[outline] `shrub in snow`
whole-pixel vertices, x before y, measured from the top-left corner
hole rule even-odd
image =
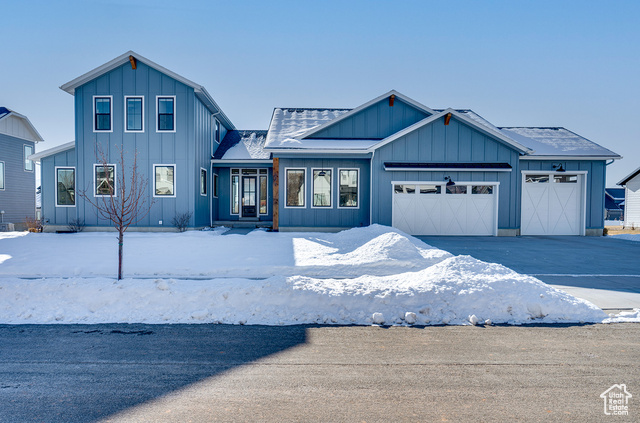
[[[185,232],[188,226],[193,213],[189,211],[187,212],[181,213],[177,213],[172,220],[172,225],[176,227],[177,228],[179,232]]]
[[[69,221],[68,226],[68,230],[75,233],[84,231],[85,226],[85,221],[77,218]]]

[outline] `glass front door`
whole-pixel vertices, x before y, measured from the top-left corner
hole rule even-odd
[[[256,184],[257,176],[242,176],[242,217],[257,217],[256,196]]]

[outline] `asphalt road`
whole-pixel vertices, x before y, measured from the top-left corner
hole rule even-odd
[[[0,422],[104,422],[319,421],[389,422],[412,421],[578,421],[582,422],[637,421],[640,417],[640,324],[568,326],[502,327],[440,327],[410,328],[286,326],[282,327],[206,325],[134,325],[42,325],[0,326]],[[629,417],[605,416],[601,393],[614,384],[625,383],[632,396]]]

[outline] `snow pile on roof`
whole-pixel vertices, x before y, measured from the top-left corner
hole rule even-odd
[[[300,147],[301,143],[297,138],[312,129],[338,117],[350,111],[352,109],[315,109],[275,108],[267,136],[265,148],[295,148]]]
[[[551,128],[503,127],[499,130],[516,141],[534,150],[533,156],[542,156],[546,155],[551,156],[577,156],[618,157],[617,154],[599,145],[564,128]]]
[[[264,151],[264,146],[266,139],[266,131],[229,131],[227,135],[234,139],[230,140],[231,145],[227,148],[222,157],[223,160],[233,160],[270,159],[270,153]],[[226,136],[224,141],[226,141]]]
[[[500,132],[498,128],[472,110],[468,109],[455,109],[455,111],[486,127],[496,132]],[[441,112],[446,109],[434,109],[434,111]]]
[[[0,323],[87,323],[110,322],[274,324],[328,323],[345,324],[446,324],[590,322],[614,321],[592,304],[551,287],[532,277],[519,274],[500,265],[482,262],[467,256],[453,256],[391,228],[375,225],[334,234],[253,232],[247,236],[235,235],[220,236],[218,231],[159,234],[132,233],[125,236],[125,275],[134,277],[117,282],[110,276],[116,271],[116,239],[113,233],[0,235],[0,314]],[[25,275],[41,275],[44,279],[19,279]],[[32,253],[35,249],[42,252],[34,262]],[[634,316],[622,316],[632,321]]]

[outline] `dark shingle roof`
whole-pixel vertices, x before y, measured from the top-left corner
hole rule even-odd
[[[265,140],[268,131],[264,130],[232,130],[227,132],[224,138],[221,142],[212,159],[223,159],[225,155],[228,151],[242,142],[246,147],[246,154],[248,156],[242,159],[268,159],[270,153],[265,153],[263,150]],[[232,157],[238,159],[241,157]]]
[[[8,109],[4,107],[0,106],[0,119],[7,115],[8,114],[12,112]]]

